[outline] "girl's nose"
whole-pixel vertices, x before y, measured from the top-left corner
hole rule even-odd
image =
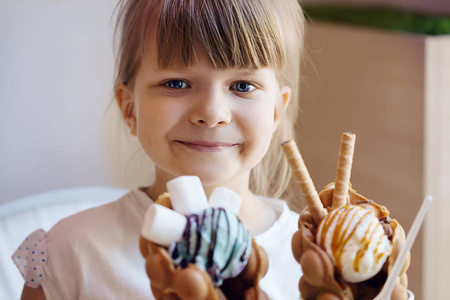
[[[190,120],[191,122],[199,126],[206,126],[210,128],[224,126],[228,125],[231,121],[232,115],[229,102],[224,92],[219,88],[211,89],[199,94],[194,106],[192,110],[191,109]]]

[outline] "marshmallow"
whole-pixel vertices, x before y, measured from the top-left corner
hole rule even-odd
[[[168,246],[175,242],[181,241],[187,222],[186,217],[177,212],[158,204],[153,204],[148,209],[144,218],[144,223],[140,234],[146,239],[162,246]]]
[[[231,190],[227,188],[223,187],[219,187],[214,189],[209,199],[209,203],[210,207],[220,207],[230,211],[236,215],[238,215],[240,208],[241,202],[241,198],[238,194]]]
[[[170,195],[171,203],[174,210],[184,215],[197,214],[209,207],[207,199],[200,180],[197,176],[181,176],[167,182],[167,189]]]

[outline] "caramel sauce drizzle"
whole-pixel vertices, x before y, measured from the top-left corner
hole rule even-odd
[[[359,264],[361,260],[364,256],[368,249],[371,242],[371,240],[376,232],[376,223],[371,222],[368,227],[361,241],[364,246],[362,249],[359,249],[356,255],[354,262],[354,270],[359,273]],[[367,214],[366,214],[362,217],[364,218]]]

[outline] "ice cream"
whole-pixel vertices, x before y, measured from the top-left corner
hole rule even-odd
[[[207,300],[212,299],[240,299],[244,300],[268,298],[258,287],[259,280],[264,276],[268,268],[267,256],[264,250],[257,245],[237,216],[240,204],[240,197],[229,189],[221,188],[214,190],[208,201],[198,178],[193,176],[184,176],[175,179],[167,184],[168,192],[161,195],[147,211],[142,229],[140,243],[141,252],[146,260],[146,269],[150,280],[152,292],[157,299]]]
[[[175,265],[185,268],[189,263],[193,263],[202,270],[207,272],[210,276],[213,282],[214,286],[221,286],[224,279],[235,277],[243,270],[247,263],[251,252],[252,244],[252,239],[248,231],[245,227],[238,219],[236,215],[222,208],[210,208],[205,210],[200,214],[192,214],[187,217],[187,225],[184,231],[182,240],[171,245],[169,249],[169,253]]]
[[[342,136],[336,180],[325,187],[321,192],[317,193],[313,184],[308,173],[307,169],[294,142],[290,141],[283,144],[283,149],[290,164],[307,206],[300,214],[299,223],[299,229],[292,238],[292,248],[294,256],[302,267],[303,275],[299,283],[299,288],[303,299],[344,299],[349,300],[353,299],[364,300],[373,299],[380,291],[405,241],[405,235],[403,229],[396,220],[390,218],[388,210],[384,206],[379,205],[359,194],[351,187],[350,177],[355,138],[354,134],[344,133]],[[404,300],[408,298],[406,269],[408,269],[410,258],[408,256],[391,296],[391,300]]]
[[[354,283],[364,281],[374,276],[378,273],[390,254],[392,247],[383,227],[374,213],[360,206],[348,205],[334,210],[323,219],[318,229],[316,237],[316,242],[332,259],[335,266],[340,272],[344,280]]]

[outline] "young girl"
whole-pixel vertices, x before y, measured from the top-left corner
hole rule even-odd
[[[285,202],[276,199],[283,193],[290,180],[290,172],[279,145],[293,135],[293,126],[298,107],[297,102],[300,60],[303,40],[303,15],[296,0],[124,0],[119,3],[118,28],[121,35],[118,55],[115,88],[116,99],[131,134],[137,137],[142,149],[155,164],[155,180],[147,187],[134,190],[115,202],[83,212],[63,220],[48,232],[35,231],[20,248],[25,251],[28,258],[12,256],[27,281],[21,299],[153,299],[145,269],[145,262],[139,252],[138,239],[145,211],[160,194],[166,191],[166,182],[181,175],[195,175],[199,177],[208,196],[216,186],[229,187],[243,198],[239,217],[269,256],[269,270],[259,285],[271,299],[299,299],[298,284],[302,272],[291,252],[291,238],[297,227],[298,215],[289,210]]]

